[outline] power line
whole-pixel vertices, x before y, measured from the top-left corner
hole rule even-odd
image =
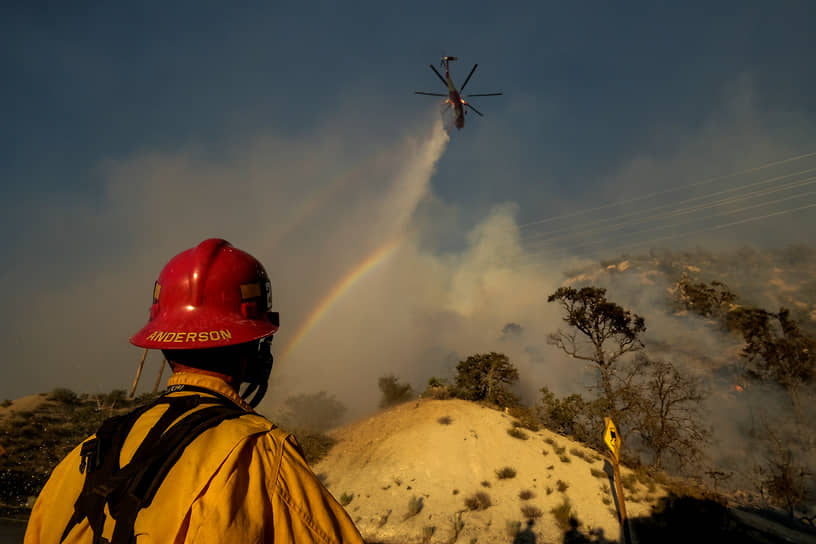
[[[563,241],[576,237],[590,235],[600,232],[606,233],[624,228],[628,226],[640,225],[658,219],[669,218],[697,213],[704,210],[725,206],[767,195],[799,188],[816,183],[816,177],[805,178],[805,179],[783,185],[763,189],[721,199],[703,203],[693,206],[671,210],[661,213],[649,215],[642,217],[637,217],[638,214],[628,214],[621,218],[634,217],[616,223],[602,224],[589,228],[578,228],[542,239],[536,241],[535,247],[541,247],[541,245]],[[699,198],[692,198],[675,204],[681,204],[697,200]],[[651,211],[655,209],[670,208],[671,204],[645,211]],[[617,219],[613,217],[603,222],[607,223]],[[524,242],[533,238],[522,238]],[[722,194],[727,191],[717,193]]]
[[[761,215],[728,222],[693,230],[660,237],[652,237],[645,240],[621,244],[608,248],[603,248],[611,252],[629,248],[640,247],[666,241],[724,229],[739,225],[760,221],[809,209],[816,208],[816,202],[796,207],[777,211]],[[536,257],[555,254],[560,257],[570,256],[567,250],[562,248],[555,248],[551,250],[528,253],[524,258],[511,264],[517,267],[538,266],[548,264],[540,262]],[[781,199],[787,201],[791,198]]]
[[[816,151],[779,160],[771,161],[758,166],[724,175],[704,179],[700,181],[686,184],[640,196],[620,201],[580,210],[529,222],[519,225],[520,230],[531,226],[585,214],[601,210],[624,205],[671,193],[684,189],[701,186],[737,176],[746,174],[810,157],[816,156]]]
[[[687,198],[683,200],[651,207],[621,215],[598,219],[582,224],[574,225],[550,231],[549,234],[554,235],[566,232],[575,232],[585,227],[590,227],[596,225],[602,225],[619,219],[630,218],[636,218],[640,215],[655,211],[674,207],[679,205],[707,199],[718,196],[754,187],[765,185],[795,176],[811,173],[816,171],[816,167],[787,174],[776,176],[739,186],[721,190],[706,194]],[[522,239],[527,240],[544,237],[546,240],[547,231],[540,235],[536,233],[522,236]]]

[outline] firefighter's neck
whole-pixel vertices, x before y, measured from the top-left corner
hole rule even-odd
[[[189,373],[200,374],[215,377],[224,381],[237,391],[240,387],[241,383],[240,377],[235,375],[230,375],[189,366],[177,363],[173,363],[172,367],[174,373],[184,372]]]

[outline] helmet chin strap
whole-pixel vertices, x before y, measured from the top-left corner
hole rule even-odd
[[[255,408],[260,402],[264,396],[268,388],[268,382],[273,363],[273,358],[270,351],[270,345],[273,337],[270,335],[259,342],[257,355],[254,360],[250,361],[247,366],[244,381],[249,384],[241,396],[251,407]],[[251,395],[253,395],[251,399],[247,400]]]

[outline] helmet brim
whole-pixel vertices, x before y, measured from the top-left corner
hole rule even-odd
[[[265,319],[247,319],[240,315],[223,315],[215,318],[202,312],[202,316],[196,316],[194,310],[183,309],[179,311],[165,313],[158,316],[129,339],[132,344],[142,348],[175,350],[184,349],[204,349],[244,343],[263,338],[275,333],[279,328],[277,324]]]

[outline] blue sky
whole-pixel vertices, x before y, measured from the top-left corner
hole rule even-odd
[[[811,121],[816,111],[812,65],[814,8],[806,2],[741,2],[677,4],[643,2],[622,7],[584,1],[573,6],[521,3],[504,8],[473,5],[461,12],[451,3],[412,3],[400,9],[381,3],[251,3],[249,8],[232,9],[221,3],[149,3],[130,7],[100,2],[34,3],[3,8],[3,88],[2,172],[4,196],[27,196],[39,191],[94,192],[93,166],[105,158],[196,143],[218,152],[236,132],[259,131],[271,126],[293,134],[319,130],[321,120],[354,102],[362,129],[386,138],[399,132],[400,125],[432,106],[431,99],[411,95],[412,90],[438,90],[439,83],[426,66],[444,53],[462,57],[455,69],[460,82],[473,62],[481,63],[469,90],[504,90],[506,97],[475,100],[490,117],[475,121],[459,139],[454,156],[441,165],[436,185],[443,196],[453,199],[465,193],[483,193],[482,198],[469,196],[482,205],[502,196],[535,196],[528,180],[548,172],[556,191],[580,179],[599,180],[638,150],[650,149],[655,126],[668,126],[677,132],[692,131],[719,109],[737,80],[748,77],[760,109],[796,113]],[[500,169],[509,158],[519,175],[500,184],[474,175],[481,161],[492,160]],[[480,157],[471,147],[485,138],[512,156]],[[539,196],[521,213],[534,219],[547,209]]]
[[[682,188],[709,178],[745,171],[816,151],[815,9],[811,2],[547,3],[539,2],[498,3],[250,2],[239,8],[216,2],[69,3],[7,2],[0,9],[0,222],[7,235],[0,244],[3,308],[0,320],[13,356],[45,359],[56,370],[66,351],[98,360],[93,369],[106,368],[103,361],[126,353],[113,345],[93,355],[78,324],[63,336],[64,347],[36,347],[66,320],[82,322],[88,297],[107,297],[115,307],[105,329],[121,343],[144,316],[140,296],[167,258],[211,235],[228,236],[238,247],[256,244],[264,227],[280,232],[287,202],[278,195],[311,196],[349,172],[381,172],[384,182],[366,180],[334,197],[348,207],[375,200],[388,181],[389,159],[400,166],[407,139],[422,139],[437,116],[437,101],[412,92],[444,90],[428,68],[443,55],[459,55],[452,75],[460,85],[473,63],[479,63],[468,92],[504,91],[504,97],[473,99],[485,118],[468,115],[466,129],[454,132],[431,177],[428,196],[416,205],[421,248],[435,255],[466,250],[475,230],[501,205],[523,235],[547,234],[544,225],[570,228],[564,221],[528,226],[531,222],[582,211],[573,221],[615,217],[697,195],[701,202],[712,202],[711,192],[815,167],[814,156],[733,177],[717,184]],[[260,247],[254,251],[275,262],[283,279],[297,277],[318,258],[326,271],[289,303],[294,324],[367,248],[347,261],[335,248],[365,235],[364,221],[349,213],[351,237],[322,246],[321,218],[330,216],[345,226],[341,209],[323,210],[309,220],[316,228],[296,230],[280,247]],[[706,233],[704,228],[724,224],[723,209],[706,209],[690,223],[705,236],[669,238],[669,243],[776,244],[808,240],[815,210],[783,211],[816,201],[798,184],[787,200],[745,213],[781,213],[771,218]],[[56,381],[32,370],[0,391],[0,396],[51,388]],[[121,383],[129,368],[100,377],[101,389]],[[618,243],[601,241],[581,257],[597,258]],[[631,224],[618,242],[650,241]],[[646,228],[682,235],[681,227],[664,222]],[[264,183],[246,181],[258,167],[272,173]],[[114,304],[117,285],[135,292],[129,300]],[[174,186],[173,171],[187,180]],[[633,200],[657,192],[652,200]]]

